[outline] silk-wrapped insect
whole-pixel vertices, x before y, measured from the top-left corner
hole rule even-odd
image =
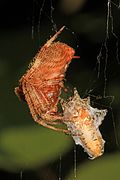
[[[90,104],[90,98],[81,99],[76,89],[75,88],[73,97],[69,97],[71,98],[69,100],[65,102],[66,101],[61,100],[61,103],[63,110],[64,123],[66,124],[69,131],[75,142],[75,144],[77,144],[81,145],[91,158],[92,159],[102,155],[104,151],[104,145],[105,141],[103,139],[101,134],[99,130],[99,127],[104,119],[105,115],[106,117],[107,110],[100,110],[96,108],[91,107]]]

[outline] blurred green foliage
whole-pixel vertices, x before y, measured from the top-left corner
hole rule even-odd
[[[10,170],[17,170],[29,168],[34,168],[38,166],[36,165],[42,165],[46,163],[46,162],[53,161],[60,156],[59,155],[59,154],[64,153],[69,149],[71,145],[71,141],[69,137],[64,135],[65,134],[55,132],[38,126],[32,126],[8,128],[6,128],[2,133],[1,131],[0,152],[0,167],[3,168]]]

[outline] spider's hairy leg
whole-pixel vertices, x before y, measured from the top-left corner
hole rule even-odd
[[[38,119],[36,122],[41,125],[47,128],[51,129],[55,131],[62,132],[66,134],[70,134],[70,131],[66,129],[58,128],[51,125],[55,123],[51,121],[51,122],[48,123],[50,124],[46,123],[47,122],[41,119]],[[59,122],[58,123],[59,125]]]
[[[26,101],[25,98],[25,96],[20,86],[19,86],[15,88],[14,91],[17,96],[19,99],[20,100]]]
[[[30,93],[26,93],[25,95],[27,103],[28,103],[31,114],[34,120],[34,121],[43,126],[56,131],[63,132],[66,134],[70,134],[70,133],[69,131],[65,129],[59,128],[53,126],[51,125],[58,124],[62,124],[59,122],[53,122],[56,120],[61,119],[61,117],[56,115],[55,117],[52,115],[48,118],[52,117],[50,118],[54,117],[55,118],[51,121],[47,121],[46,117],[45,119],[41,118],[40,117],[38,114],[37,109],[35,107],[34,103],[31,98]],[[24,85],[24,92],[28,91],[26,89],[25,83]]]
[[[35,111],[34,107],[31,106],[30,110],[32,107],[31,113],[34,120],[34,121],[43,126],[47,128],[51,129],[55,131],[62,132],[66,134],[70,134],[70,133],[67,129],[63,129],[52,126],[53,125],[58,124],[62,124],[59,122],[52,121],[54,120],[48,122],[47,120],[43,120],[42,118],[38,117],[38,116]]]
[[[46,119],[46,121],[50,122],[58,120],[59,121],[63,121],[63,118],[62,113],[58,113],[56,109],[57,108],[55,108],[51,110],[46,112],[45,114],[42,114],[42,119]]]
[[[34,120],[34,121],[43,126],[47,128],[51,129],[55,131],[62,132],[66,134],[70,134],[70,132],[66,129],[58,128],[51,125],[60,124],[62,124],[60,122],[50,121],[49,122],[46,120],[41,119],[43,118],[38,117],[34,109],[34,107],[32,107],[32,109],[31,113]]]
[[[64,25],[60,30],[56,32],[57,33],[53,35],[50,39],[51,40],[48,40],[44,46],[45,47],[49,47],[52,43],[63,30],[65,27]]]

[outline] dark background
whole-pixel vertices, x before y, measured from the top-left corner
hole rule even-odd
[[[74,177],[75,161],[75,149],[78,170],[77,179],[104,179],[108,178],[112,180],[113,178],[120,179],[119,173],[120,159],[119,151],[120,147],[120,123],[119,119],[120,113],[120,67],[118,58],[120,58],[119,44],[120,34],[120,12],[116,5],[118,2],[114,0],[115,5],[111,3],[111,11],[113,19],[112,25],[112,18],[107,18],[108,9],[107,8],[107,1],[84,0],[78,1],[66,0],[53,1],[55,0],[11,1],[5,0],[0,2],[0,88],[0,170],[0,179],[37,179],[44,180],[69,179]],[[18,84],[18,80],[25,72],[29,63],[33,58],[41,46],[63,25],[67,27],[58,38],[59,41],[66,43],[76,50],[76,55],[80,56],[80,59],[74,59],[70,65],[66,74],[66,84],[71,88],[76,86],[82,98],[90,95],[92,106],[101,109],[108,109],[108,113],[100,129],[106,142],[105,147],[105,152],[103,156],[93,161],[89,160],[87,155],[80,146],[75,146],[71,137],[67,137],[61,133],[57,133],[38,126],[32,119],[26,104],[19,101],[14,93],[14,89]],[[106,33],[107,20],[109,21],[108,37]],[[100,172],[100,177],[95,178]],[[98,73],[100,74],[98,78]]]

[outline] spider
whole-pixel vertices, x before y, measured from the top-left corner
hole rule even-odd
[[[65,133],[69,133],[70,132],[66,129],[58,128],[54,126],[54,125],[62,123],[63,117],[59,112],[58,114],[58,109],[57,104],[58,106],[59,98],[61,93],[61,89],[64,88],[63,80],[64,80],[65,73],[72,58],[80,58],[76,56],[74,56],[75,52],[75,50],[71,47],[64,43],[60,42],[54,42],[54,41],[57,37],[63,30],[65,26],[63,26],[60,30],[53,35],[43,46],[38,52],[26,73],[23,75],[19,81],[19,86],[15,88],[15,92],[19,99],[24,100],[26,101],[28,105],[33,118],[37,123],[45,127],[52,129],[56,131],[61,131]]]

